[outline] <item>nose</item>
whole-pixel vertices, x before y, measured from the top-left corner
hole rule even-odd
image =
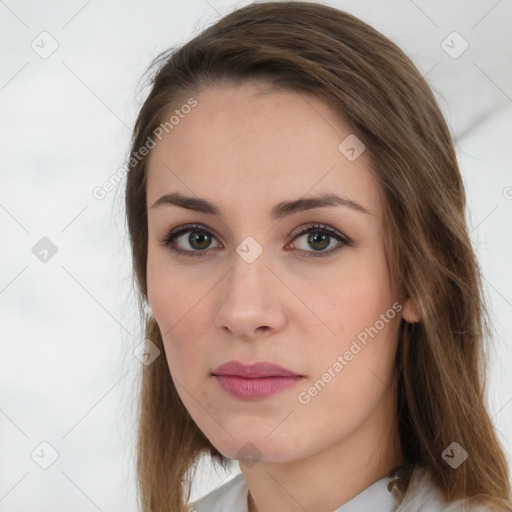
[[[279,331],[286,325],[287,317],[282,295],[283,287],[272,271],[267,267],[268,263],[264,251],[255,261],[249,263],[235,253],[233,259],[233,267],[221,284],[218,307],[215,317],[215,326],[227,332],[236,339],[250,340]]]

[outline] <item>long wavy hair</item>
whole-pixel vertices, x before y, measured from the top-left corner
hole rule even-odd
[[[146,271],[148,238],[146,194],[147,156],[158,130],[175,109],[198,97],[203,89],[221,84],[261,83],[283,90],[314,94],[343,117],[366,147],[383,199],[386,254],[392,281],[403,297],[412,297],[421,315],[421,322],[400,324],[396,354],[397,418],[400,442],[407,461],[426,467],[446,501],[484,499],[499,506],[509,504],[510,490],[507,462],[487,409],[485,394],[486,344],[492,333],[478,265],[469,237],[465,216],[465,194],[451,135],[433,93],[410,59],[388,38],[350,14],[322,4],[305,2],[267,2],[251,4],[231,12],[182,46],[164,51],[152,63],[148,72],[150,89],[135,122],[129,155],[125,197],[127,221],[133,260],[133,273],[145,336],[164,353],[161,332],[153,316],[142,313],[147,303]],[[138,494],[143,512],[184,512],[187,508],[193,471],[201,455],[211,456],[211,462],[226,468],[228,462],[199,429],[183,405],[173,383],[165,357],[158,357],[151,365],[143,366],[138,406],[137,469]],[[442,459],[442,452],[455,441],[469,452],[469,458],[455,470]]]

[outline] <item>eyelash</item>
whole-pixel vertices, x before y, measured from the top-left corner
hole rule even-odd
[[[293,236],[292,242],[304,234],[310,232],[329,235],[341,242],[338,246],[327,251],[308,251],[298,250],[305,253],[305,257],[320,257],[329,255],[336,252],[344,246],[353,246],[353,241],[332,228],[323,224],[318,224],[314,224],[306,225],[299,228]],[[179,236],[188,232],[196,231],[213,236],[204,226],[197,224],[186,224],[173,229],[162,237],[159,237],[158,240],[176,254],[193,257],[198,256],[205,256],[209,252],[208,249],[201,251],[189,251],[181,249],[172,245],[172,242]]]

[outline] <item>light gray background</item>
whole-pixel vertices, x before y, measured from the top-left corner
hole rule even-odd
[[[131,128],[143,96],[136,85],[150,61],[160,50],[185,41],[241,3],[201,0],[182,2],[92,0],[52,2],[0,0],[0,31],[2,54],[0,69],[0,108],[2,180],[0,203],[2,263],[0,278],[1,329],[0,382],[0,512],[122,511],[135,510],[133,403],[141,364],[132,351],[142,342],[131,290],[130,261],[122,209],[124,180],[100,201],[91,192],[111,178],[123,164]],[[410,55],[433,88],[453,132],[468,194],[470,231],[481,262],[495,327],[494,352],[490,354],[489,407],[510,461],[512,450],[512,387],[511,383],[512,275],[510,268],[512,204],[512,145],[510,141],[512,113],[512,1],[362,0],[325,2],[359,16],[392,39]],[[194,485],[193,500],[239,471],[236,462],[231,473],[210,475],[208,467]],[[440,46],[456,30],[470,46],[455,60]],[[42,263],[31,250],[45,236],[57,247],[57,254]],[[51,462],[52,449],[39,443],[48,442],[59,456],[46,470],[37,465]],[[58,49],[46,59],[39,55],[58,43]]]

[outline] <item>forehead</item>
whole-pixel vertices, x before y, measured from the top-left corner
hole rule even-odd
[[[276,91],[252,83],[218,88],[208,88],[196,97],[197,105],[179,116],[179,121],[162,138],[151,151],[148,160],[147,202],[150,206],[161,194],[177,191],[228,202],[236,201],[241,204],[255,206],[288,198],[297,198],[311,192],[338,192],[348,196],[352,195],[374,212],[379,200],[368,157],[364,152],[354,160],[349,160],[339,147],[340,143],[355,136],[349,124],[320,99],[310,94],[288,90]]]

